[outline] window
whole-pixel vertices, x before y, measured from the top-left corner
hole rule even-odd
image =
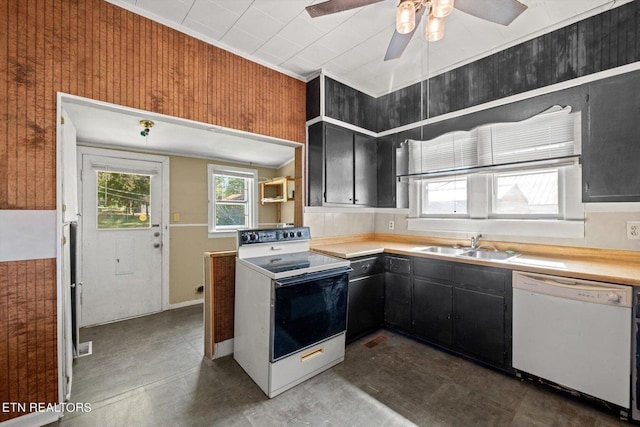
[[[537,218],[548,217],[559,217],[559,174],[557,169],[536,171],[501,173],[494,173],[493,178],[493,190],[492,199],[494,216],[533,216]]]
[[[209,175],[209,232],[215,236],[228,236],[230,232],[235,232],[236,230],[256,227],[257,221],[257,182],[257,172],[253,170],[209,165],[208,169]]]
[[[151,177],[147,175],[128,173],[118,173],[106,171],[97,171],[97,219],[96,223],[98,229],[143,228],[150,228],[150,187]]]
[[[422,212],[426,215],[446,216],[451,215],[465,215],[468,213],[467,206],[467,177],[461,178],[451,178],[439,179],[424,181],[422,201],[423,203]]]
[[[408,140],[409,163],[406,180],[409,184],[409,230],[452,233],[481,231],[494,234],[563,237],[584,237],[584,210],[580,198],[580,168],[577,162],[580,151],[580,114],[572,114],[570,107],[554,106],[543,113],[520,122],[484,125],[468,131],[455,131],[424,141]]]

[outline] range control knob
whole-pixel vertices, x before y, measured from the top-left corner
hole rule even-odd
[[[284,231],[282,235],[283,237],[284,238],[285,238],[289,237],[289,233],[285,231],[285,233]]]
[[[607,296],[607,300],[610,302],[618,303],[621,299],[619,295],[613,292],[610,292]]]
[[[302,237],[302,232],[300,231],[297,232],[297,237]]]
[[[250,236],[250,240],[252,240],[252,241],[257,239],[257,237],[255,233],[252,233]]]
[[[249,236],[246,234],[242,234],[241,237],[242,241],[246,241],[245,242],[249,239]]]

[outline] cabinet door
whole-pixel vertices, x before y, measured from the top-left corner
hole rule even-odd
[[[385,308],[384,313],[385,323],[394,328],[408,332],[411,330],[411,278],[408,276],[387,272],[385,274]]]
[[[379,138],[377,142],[377,168],[378,196],[377,207],[396,207],[396,176],[395,136]]]
[[[362,135],[354,134],[354,145],[355,167],[354,173],[355,185],[355,198],[354,203],[360,205],[375,206],[377,202],[377,148],[376,139]]]
[[[638,118],[640,108],[640,71],[595,82],[589,85],[589,117],[587,129],[591,129],[583,147],[583,202],[615,202],[640,201],[640,174],[638,174],[638,165],[640,161],[640,122]]]
[[[431,341],[435,341],[442,344],[452,345],[452,321],[451,317],[453,301],[453,286],[434,282],[418,278],[414,278],[413,297],[413,329],[416,336]]]
[[[471,290],[456,288],[454,294],[455,313],[454,318],[454,343],[456,348],[463,352],[489,362],[499,365],[504,365],[506,353],[505,342],[505,300],[503,296],[488,294]]]
[[[379,329],[383,325],[384,315],[384,274],[375,274],[377,275],[367,276],[349,281],[348,298],[348,313],[346,339],[350,342],[369,332]]]
[[[325,129],[325,203],[353,204],[354,178],[354,164],[353,133],[349,131],[327,125]]]

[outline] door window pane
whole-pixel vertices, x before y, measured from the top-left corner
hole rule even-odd
[[[423,214],[430,215],[467,215],[467,177],[463,178],[449,178],[438,180],[433,180],[425,181],[423,185]]]
[[[150,220],[150,176],[144,175],[97,171],[97,229],[139,228],[149,228]]]
[[[515,173],[494,174],[494,183],[495,195],[494,202],[494,213],[500,215],[555,215],[559,214],[558,199],[558,170],[545,170],[543,171],[531,171]]]

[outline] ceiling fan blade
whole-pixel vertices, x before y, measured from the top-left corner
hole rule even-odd
[[[456,0],[454,6],[457,9],[463,12],[485,20],[507,26],[523,12],[527,9],[527,6],[516,0]]]
[[[312,5],[305,8],[312,18],[344,11],[376,3],[383,0],[329,0],[324,2]]]
[[[401,34],[394,30],[394,33],[390,42],[383,61],[386,61],[399,58],[402,54],[408,45],[417,29],[420,27],[420,22],[422,18],[422,13],[418,13],[420,14],[416,14],[416,22],[414,30],[412,32],[405,34]]]

